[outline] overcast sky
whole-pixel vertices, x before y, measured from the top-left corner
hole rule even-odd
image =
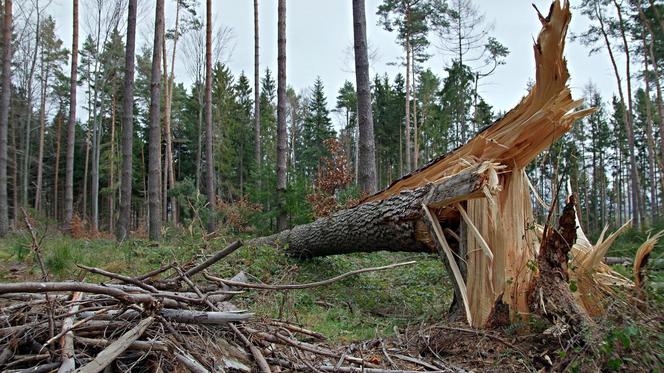
[[[287,82],[298,91],[312,87],[315,77],[320,76],[326,88],[329,107],[334,108],[337,92],[346,79],[354,82],[352,54],[348,54],[348,48],[352,46],[352,9],[350,0],[289,0],[287,11]],[[492,35],[511,51],[504,64],[480,86],[480,94],[498,111],[511,109],[526,92],[528,79],[534,79],[534,63],[532,45],[541,25],[530,3],[534,2],[545,14],[550,4],[550,0],[507,0],[499,1],[477,0],[476,4],[488,23],[493,25]],[[216,23],[232,28],[233,38],[229,46],[232,50],[228,63],[234,75],[242,71],[253,80],[253,0],[213,0],[213,12]],[[588,49],[577,42],[568,41],[566,51],[573,93],[577,97],[582,95],[583,87],[590,81],[594,82],[606,99],[615,91],[615,83],[607,55],[603,53],[588,57]],[[376,9],[382,0],[366,0],[368,42],[376,50],[376,58],[372,61],[371,74],[388,72],[391,78],[403,68],[396,64],[402,52],[395,40],[395,35],[377,26]],[[277,51],[277,0],[261,0],[260,5],[260,25],[261,71],[268,67],[276,73]],[[56,17],[59,35],[69,48],[71,44],[71,0],[54,0],[49,13]],[[140,8],[146,9],[138,28],[138,47],[152,43],[153,17],[153,0],[139,0]],[[430,53],[433,57],[425,64],[440,76],[444,76],[444,68],[451,58],[432,45]],[[574,9],[569,33],[579,33],[587,27],[588,20]],[[176,81],[191,82],[182,60],[188,57],[180,53],[176,67]],[[90,17],[88,8],[92,0],[81,0],[81,45],[85,37],[84,21]],[[167,0],[166,27],[173,28],[175,0]],[[205,0],[202,0],[198,14],[204,15]],[[431,36],[432,44],[436,45],[437,37]],[[573,7],[579,1],[572,1]]]

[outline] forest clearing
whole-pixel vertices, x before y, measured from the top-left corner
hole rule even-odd
[[[215,23],[216,3],[192,1],[71,0],[71,49],[63,48],[50,0],[3,1],[0,121],[0,370],[4,372],[362,372],[659,371],[664,369],[664,225],[664,108],[658,64],[664,55],[664,3],[619,0],[547,1],[521,17],[534,17],[539,27],[529,50],[533,68],[525,95],[516,106],[496,112],[483,96],[487,84],[510,63],[510,51],[472,0],[383,0],[373,4],[352,0],[345,8],[352,17],[352,76],[339,90],[335,109],[330,110],[320,75],[311,89],[298,92],[287,82],[300,74],[285,63],[300,56],[298,47],[286,48],[288,19],[285,0],[264,11],[276,13],[276,82],[267,67],[262,74],[259,1],[253,0],[253,81],[231,70],[232,31]],[[581,91],[573,85],[568,50],[580,46],[606,58],[615,84],[605,93],[590,81]],[[398,42],[397,77],[375,74],[378,58],[367,32],[367,17]],[[433,52],[450,55],[440,78],[432,71]],[[572,14],[584,17],[582,30],[571,31]],[[87,36],[79,40],[79,19]],[[613,95],[609,106],[601,94]]]

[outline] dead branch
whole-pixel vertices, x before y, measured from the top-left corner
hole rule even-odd
[[[235,287],[268,290],[288,290],[312,288],[331,284],[332,283],[348,277],[363,273],[381,271],[391,269],[416,263],[416,261],[411,261],[407,262],[397,263],[385,266],[360,269],[352,271],[336,276],[332,278],[316,282],[304,284],[272,285],[266,284],[256,284],[240,282],[224,279],[210,275],[206,273],[204,274],[207,279],[213,281],[223,284]]]

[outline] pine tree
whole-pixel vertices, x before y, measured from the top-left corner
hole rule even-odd
[[[303,122],[302,135],[302,140],[296,152],[300,155],[298,160],[299,168],[305,176],[311,179],[316,175],[321,158],[329,155],[323,141],[335,136],[332,126],[327,107],[327,100],[324,93],[324,87],[320,78],[317,78],[307,104],[307,112]]]

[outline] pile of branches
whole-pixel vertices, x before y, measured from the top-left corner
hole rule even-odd
[[[337,351],[323,345],[325,337],[295,324],[269,319],[258,319],[251,313],[239,309],[230,301],[234,295],[242,293],[244,288],[282,291],[322,286],[356,274],[393,268],[415,262],[399,263],[382,267],[359,269],[320,282],[305,284],[273,285],[249,282],[243,271],[228,280],[208,273],[209,267],[241,247],[242,243],[237,241],[198,264],[181,265],[172,263],[140,276],[132,277],[100,269],[79,265],[83,274],[95,274],[109,281],[96,283],[82,281],[50,282],[42,264],[43,277],[41,282],[0,283],[0,372],[24,372],[177,371],[206,372],[229,371],[323,371],[379,373],[396,371],[382,368],[383,364],[363,357]],[[32,241],[37,260],[41,264],[37,241]]]

